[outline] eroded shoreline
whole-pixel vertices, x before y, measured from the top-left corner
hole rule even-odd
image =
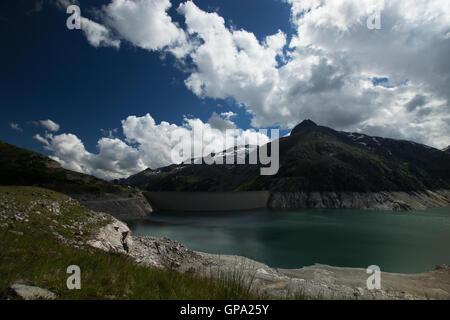
[[[91,210],[105,212],[123,221],[141,220],[153,212],[161,210],[178,211],[218,211],[210,209],[214,206],[226,211],[227,207],[231,211],[255,208],[288,209],[349,209],[372,210],[401,211],[420,210],[450,206],[450,190],[427,190],[425,191],[399,192],[386,191],[382,192],[312,192],[308,193],[302,192],[277,192],[269,194],[268,192],[249,192],[247,197],[244,192],[231,193],[214,193],[210,196],[206,193],[200,193],[191,199],[187,205],[188,197],[197,193],[159,193],[166,203],[170,197],[172,205],[158,208],[154,205],[149,197],[149,193],[141,192],[136,194],[131,197],[127,197],[110,194],[97,195],[85,194],[71,196]],[[249,206],[236,205],[220,206],[218,200],[222,196],[222,202],[238,201],[243,202],[249,201]]]
[[[450,190],[441,189],[443,190],[430,190],[405,192],[395,191],[367,192],[277,192],[270,195],[269,207],[286,209],[290,208],[294,208],[349,209],[377,210],[398,211],[420,210],[450,206]]]
[[[314,299],[359,299],[370,300],[375,299],[400,300],[450,299],[450,266],[444,265],[438,266],[432,271],[416,274],[381,273],[381,290],[367,290],[366,283],[368,276],[365,269],[334,267],[320,264],[297,269],[284,269],[272,268],[264,264],[244,257],[236,256],[211,254],[193,251],[178,242],[165,238],[158,238],[146,236],[132,236],[127,224],[115,219],[112,225],[101,228],[95,240],[89,243],[95,247],[108,251],[122,253],[131,257],[136,263],[150,267],[173,269],[185,273],[189,273],[204,277],[219,279],[226,277],[231,277],[249,288],[254,293],[276,299],[293,299],[297,298]]]

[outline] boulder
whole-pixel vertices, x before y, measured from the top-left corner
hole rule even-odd
[[[56,295],[52,292],[46,289],[44,289],[39,287],[31,286],[20,284],[14,284],[10,287],[14,292],[15,294],[25,300],[36,300],[41,299],[48,300],[52,300],[56,298]]]
[[[127,253],[130,251],[132,244],[132,239],[130,230],[126,224],[114,218],[113,217],[113,222],[101,228],[100,229],[94,239],[90,240],[87,242],[90,246],[101,249],[108,252]]]

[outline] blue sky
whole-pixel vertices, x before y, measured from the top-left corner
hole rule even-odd
[[[239,114],[235,123],[241,128],[249,128],[249,117],[246,111],[231,100],[200,99],[184,86],[185,73],[175,66],[175,59],[169,55],[162,60],[159,52],[150,52],[125,43],[120,50],[102,47],[96,48],[87,43],[81,30],[67,30],[66,25],[67,14],[55,6],[44,2],[42,10],[34,11],[34,4],[29,1],[1,3],[0,31],[3,41],[9,44],[0,51],[0,57],[3,65],[0,79],[1,91],[0,113],[2,121],[0,129],[0,139],[25,148],[48,154],[52,153],[42,148],[42,144],[30,138],[36,133],[42,131],[31,122],[39,120],[51,119],[59,124],[62,131],[75,133],[83,140],[87,149],[94,152],[102,129],[108,130],[120,127],[120,121],[131,115],[144,115],[149,112],[157,122],[164,121],[181,124],[185,114],[200,118],[206,122],[214,111],[218,113],[232,111]],[[214,10],[230,19],[228,23],[236,27],[251,30],[260,38],[277,32],[279,28],[289,31],[289,7],[285,2],[268,0],[224,1],[205,0],[195,2],[200,8]],[[82,1],[81,5],[82,13],[106,3],[110,1]],[[8,126],[11,122],[18,123],[23,132],[14,131]],[[183,20],[175,11],[174,19]],[[176,3],[182,1],[173,1],[173,8],[177,7]]]
[[[391,0],[343,1],[258,0],[20,0],[0,3],[0,31],[2,38],[0,85],[0,140],[49,155],[67,168],[107,178],[123,177],[149,167],[155,168],[170,163],[168,155],[175,142],[169,136],[176,130],[182,129],[189,135],[196,126],[207,131],[207,140],[221,146],[221,133],[227,128],[242,129],[240,137],[262,138],[248,129],[280,127],[282,136],[305,118],[336,129],[414,141],[438,148],[450,145],[450,59],[450,3],[446,0]],[[82,17],[81,30],[68,30],[66,8],[72,4],[79,5]],[[378,14],[380,28],[369,28],[365,22]],[[39,120],[52,120],[43,125]]]

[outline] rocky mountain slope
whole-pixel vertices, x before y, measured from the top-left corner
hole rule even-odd
[[[156,170],[148,169],[122,181],[124,185],[136,186],[151,191],[245,191],[268,190],[273,195],[270,205],[274,207],[287,207],[378,208],[395,210],[450,205],[450,199],[446,190],[450,190],[450,154],[415,142],[368,136],[360,133],[340,132],[327,127],[319,126],[309,120],[305,120],[293,129],[290,136],[279,139],[280,157],[280,169],[275,176],[260,176],[259,165],[221,165],[189,164],[173,165]],[[409,207],[408,201],[417,204]]]
[[[151,207],[139,191],[135,189],[126,188],[97,178],[92,176],[68,170],[61,167],[59,163],[41,154],[22,149],[4,142],[0,141],[0,185],[32,186],[36,186],[58,191],[73,197],[92,210],[103,211],[122,219],[131,219],[144,217],[152,211]]]

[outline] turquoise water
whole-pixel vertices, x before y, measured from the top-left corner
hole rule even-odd
[[[365,268],[371,265],[379,265],[382,271],[408,273],[422,272],[433,269],[436,264],[450,264],[450,207],[420,211],[404,212],[319,209],[281,210],[200,213],[184,212],[166,212],[156,213],[146,220],[129,223],[134,235],[146,235],[158,237],[167,237],[181,242],[193,250],[211,253],[241,255],[267,264],[272,267],[287,268],[298,268],[318,263],[344,267],[360,267]]]

